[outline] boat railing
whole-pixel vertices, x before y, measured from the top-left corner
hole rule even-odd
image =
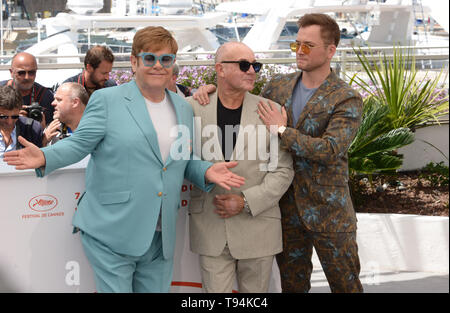
[[[356,53],[365,53],[368,60],[379,61],[381,55],[392,56],[394,50],[399,48],[411,51],[411,55],[414,55],[416,64],[422,64],[424,70],[433,71],[439,71],[443,68],[449,69],[449,46],[400,46],[396,47],[392,46],[385,46],[383,47],[338,48],[337,52],[332,60],[333,65],[338,71],[340,76],[344,78],[349,76],[347,74],[363,71]],[[64,55],[46,54],[36,56],[39,69],[79,69],[83,68],[83,62],[84,54]],[[254,51],[257,58],[261,63],[266,64],[290,65],[295,66],[296,61],[294,53],[287,49],[279,49],[281,50]],[[181,52],[177,54],[177,63],[181,66],[210,66],[214,65],[214,59],[215,51],[204,51],[202,52]],[[129,53],[115,53],[117,62],[114,62],[114,69],[127,69],[132,68],[129,59]],[[7,62],[12,58],[12,54],[8,56],[0,56],[0,70],[9,70],[10,66]],[[62,62],[56,59],[63,59],[65,58],[79,58],[81,62]]]

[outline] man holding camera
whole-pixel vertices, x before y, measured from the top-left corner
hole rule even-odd
[[[53,115],[54,109],[51,104],[54,98],[51,90],[35,82],[37,70],[37,65],[36,58],[32,55],[26,52],[19,52],[12,59],[10,72],[13,79],[0,82],[0,86],[9,85],[21,93],[23,105],[20,115],[26,116],[34,119],[40,122],[43,128],[53,120]]]
[[[22,107],[22,98],[18,92],[9,86],[0,86],[0,157],[3,157],[4,152],[21,149],[22,147],[17,138],[20,135],[40,148],[42,145],[43,132],[40,123],[30,118],[18,115]]]

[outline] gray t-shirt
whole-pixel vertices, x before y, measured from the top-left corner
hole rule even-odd
[[[293,98],[293,115],[294,127],[295,127],[298,121],[300,115],[309,100],[318,88],[314,88],[310,89],[306,88],[304,85],[301,81],[301,79],[300,78],[294,89]]]

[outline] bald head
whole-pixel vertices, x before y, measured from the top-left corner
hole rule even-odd
[[[228,42],[219,47],[216,53],[215,60],[215,66],[217,77],[217,84],[219,92],[229,92],[237,94],[241,97],[248,91],[251,91],[254,87],[254,83],[256,79],[256,73],[253,66],[245,67],[245,64],[250,65],[255,63],[255,56],[252,50],[245,44],[238,42]]]
[[[21,53],[17,53],[12,59],[11,67],[15,67],[24,65],[28,65],[33,66],[36,68],[37,68],[37,64],[36,59],[33,55],[26,52],[19,52]]]
[[[37,69],[37,65],[36,58],[32,55],[26,52],[21,52],[17,54],[12,58],[10,73],[14,83],[14,87],[22,93],[23,96],[30,92],[33,86],[35,80]]]
[[[215,56],[215,62],[216,64],[221,62],[225,60],[229,60],[239,55],[240,52],[243,51],[253,54],[253,52],[246,44],[239,42],[227,42],[220,46],[217,50]]]

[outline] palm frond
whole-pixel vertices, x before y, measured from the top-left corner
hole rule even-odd
[[[442,97],[438,87],[443,70],[436,77],[429,79],[427,73],[420,79],[415,66],[415,61],[413,50],[409,49],[405,50],[399,47],[394,47],[392,55],[384,53],[378,53],[369,48],[368,54],[361,49],[354,49],[368,79],[355,74],[351,77],[350,84],[355,84],[369,96],[365,98],[362,122],[349,149],[349,169],[353,173],[371,174],[375,172],[396,170],[401,167],[403,157],[392,153],[397,149],[413,142],[414,136],[411,130],[422,126],[431,121],[438,121],[438,118],[448,113],[448,95]]]
[[[352,151],[352,156],[359,157],[368,156],[382,152],[392,151],[399,148],[409,144],[414,141],[414,135],[409,129],[405,128],[399,128],[390,131],[379,136],[369,144],[356,151]]]

